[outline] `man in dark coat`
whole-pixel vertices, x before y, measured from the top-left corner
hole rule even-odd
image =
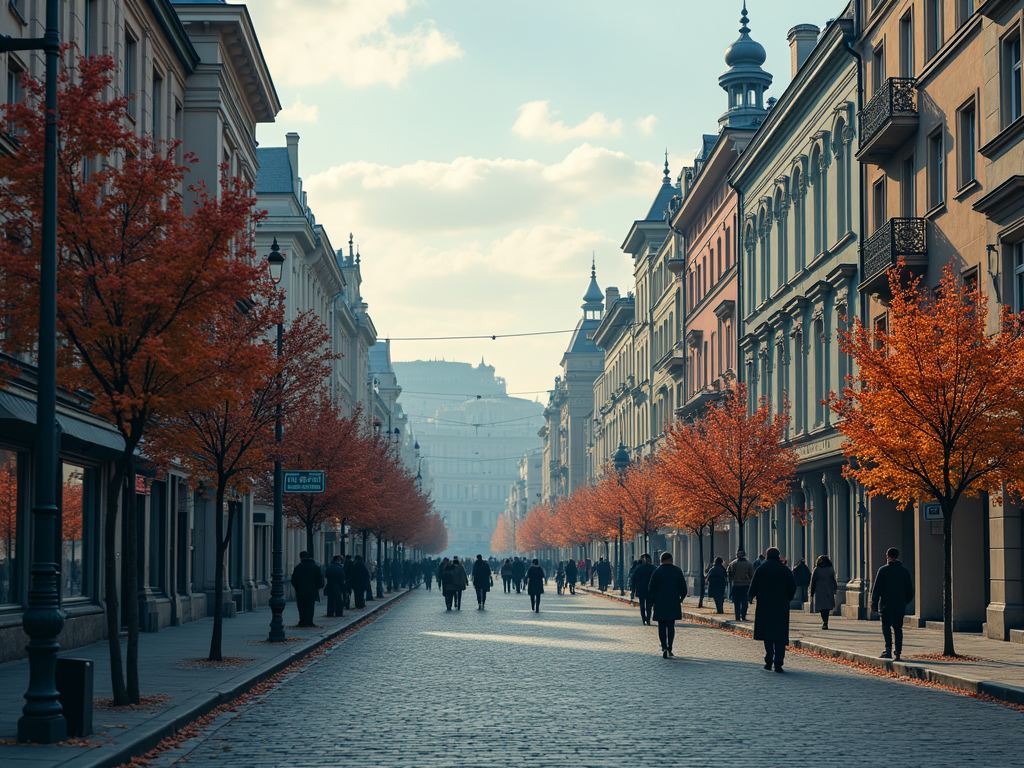
[[[746,558],[746,553],[742,549],[737,551],[735,559],[729,565],[727,569],[727,575],[732,584],[732,598],[734,606],[736,621],[746,621],[748,609],[748,590],[754,571],[754,567]]]
[[[546,582],[546,573],[539,564],[539,560],[534,558],[530,567],[525,574],[527,589],[531,602],[531,609],[535,612],[539,612],[540,598],[544,591],[543,587]]]
[[[893,633],[895,636],[895,660],[901,659],[903,636],[903,626],[906,607],[914,598],[914,588],[910,572],[899,559],[899,550],[891,547],[886,553],[887,563],[878,570],[871,592],[871,609],[880,614],[885,645],[881,658],[893,658]]]
[[[472,568],[472,580],[478,600],[478,610],[483,610],[485,606],[486,598],[491,585],[491,571],[488,562],[483,560],[481,554],[478,554]]]
[[[606,591],[611,581],[611,564],[601,557],[595,567],[598,580],[599,588],[602,592]]]
[[[347,590],[347,579],[340,555],[335,555],[326,569],[325,574],[326,583],[325,592],[327,599],[327,617],[343,617],[343,596]]]
[[[574,560],[570,557],[566,562],[564,572],[567,586],[568,586],[570,595],[575,595],[575,588],[579,574],[577,566]]]
[[[315,605],[319,598],[319,591],[324,585],[324,579],[320,567],[304,550],[299,556],[300,560],[293,571],[291,578],[291,584],[296,594],[296,599],[299,615],[298,627],[315,627],[313,620]]]
[[[649,593],[651,579],[656,570],[648,553],[644,553],[641,557],[639,563],[633,571],[631,582],[631,589],[638,601],[643,625],[650,625],[652,610]]]
[[[796,592],[796,584],[792,572],[781,560],[781,551],[774,546],[766,550],[766,560],[755,570],[748,592],[749,600],[755,601],[754,640],[763,640],[765,651],[765,670],[771,670],[774,662],[775,672],[783,672],[785,650],[789,640],[789,624],[790,604]]]
[[[515,557],[512,564],[512,577],[517,594],[521,592],[525,576],[526,568],[524,560],[517,557]]]
[[[351,571],[348,577],[348,586],[351,590],[354,597],[355,605],[355,609],[362,609],[366,607],[366,598],[367,592],[370,588],[370,575],[361,555],[356,555],[352,563]]]
[[[659,622],[659,638],[661,643],[663,658],[667,659],[674,656],[672,649],[675,635],[675,621],[682,619],[681,604],[687,594],[687,587],[683,571],[673,564],[673,558],[671,552],[663,552],[661,556],[661,564],[652,574],[648,588],[649,599],[653,609],[653,618]]]
[[[798,588],[800,596],[799,598],[801,602],[807,602],[808,597],[808,593],[807,589],[810,584],[812,574],[803,557],[793,570],[794,578]]]

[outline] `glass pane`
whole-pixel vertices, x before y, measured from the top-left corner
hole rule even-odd
[[[63,464],[62,510],[62,593],[64,598],[78,597],[83,595],[83,509],[85,469],[69,464]]]
[[[0,604],[19,602],[17,555],[18,509],[18,454],[11,451],[0,449]]]

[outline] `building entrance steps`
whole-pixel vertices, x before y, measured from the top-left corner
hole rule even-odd
[[[369,603],[364,610],[347,610],[343,618],[324,618],[326,602],[316,603],[315,629],[297,629],[298,615],[295,602],[287,602],[283,618],[289,642],[278,644],[266,643],[271,615],[269,607],[242,613],[223,623],[223,654],[230,662],[216,665],[199,662],[208,655],[213,623],[210,617],[141,637],[139,645],[141,694],[145,697],[168,697],[149,706],[116,709],[96,708],[93,715],[94,734],[61,746],[14,744],[29,677],[28,660],[0,663],[0,764],[5,768],[106,768],[117,766],[154,748],[160,741],[221,704],[232,701],[293,662],[300,660],[352,626],[400,599],[407,591],[401,590]],[[106,641],[69,650],[61,654],[94,662],[94,701],[111,697],[108,645]]]
[[[969,693],[982,694],[1013,704],[1024,705],[1024,651],[1018,643],[995,640],[973,633],[955,633],[954,643],[957,653],[968,658],[955,660],[933,658],[942,651],[942,634],[932,629],[905,627],[902,661],[895,661],[878,658],[884,648],[880,622],[830,616],[828,630],[822,630],[819,615],[793,609],[790,614],[790,643],[792,647],[829,658],[852,662],[895,673],[899,676],[941,685]],[[753,621],[737,622],[732,619],[732,603],[726,600],[724,615],[716,614],[713,601],[705,597],[705,608],[697,608],[698,598],[688,596],[683,607],[683,621],[698,621],[747,635],[752,635]],[[610,588],[603,597],[629,603],[629,593],[623,598]],[[577,587],[595,595],[603,595],[599,590],[589,587]],[[754,610],[752,605],[748,616],[753,619]]]

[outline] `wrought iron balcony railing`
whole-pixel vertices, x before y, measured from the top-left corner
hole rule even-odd
[[[927,223],[925,219],[917,218],[892,218],[883,225],[863,243],[861,255],[861,289],[870,292],[885,290],[888,285],[887,270],[897,265],[901,258],[910,270],[919,270],[927,266],[928,260],[927,235]]]
[[[916,130],[918,122],[918,111],[916,101],[916,81],[912,78],[888,78],[859,114],[860,132],[860,160],[881,159],[898,146]]]

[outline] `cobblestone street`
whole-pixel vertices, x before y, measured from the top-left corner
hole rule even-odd
[[[418,592],[259,699],[217,722],[202,736],[161,757],[159,766],[219,763],[258,768],[348,766],[615,766],[662,761],[672,765],[853,766],[1024,766],[1023,714],[1013,709],[947,692],[875,677],[841,665],[798,654],[788,655],[785,676],[762,670],[760,644],[707,626],[681,625],[676,633],[676,660],[661,659],[655,627],[641,626],[636,610],[592,596],[557,597],[551,588],[538,614],[531,613],[527,596],[492,591],[486,611],[478,611],[470,590],[460,612],[446,613],[439,592]]]

